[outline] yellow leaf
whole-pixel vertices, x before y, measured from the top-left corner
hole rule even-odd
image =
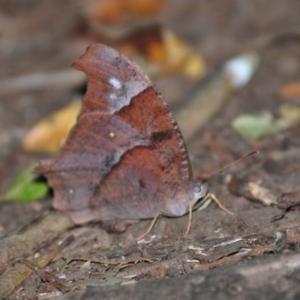
[[[172,73],[179,70],[186,76],[192,78],[198,78],[202,76],[205,72],[205,62],[202,56],[198,53],[188,44],[175,35],[172,31],[167,29],[163,29],[163,43],[165,50],[165,56],[166,58],[162,69],[162,73]]]
[[[74,102],[40,121],[28,132],[23,141],[23,147],[25,151],[32,152],[39,152],[50,153],[54,154],[58,152],[68,135],[69,131],[75,123],[76,119],[81,107],[81,101],[74,101]]]

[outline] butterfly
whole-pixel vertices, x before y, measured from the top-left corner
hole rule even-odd
[[[190,207],[207,194],[207,184],[205,180],[194,180],[187,150],[181,132],[170,110],[149,79],[136,64],[112,48],[101,44],[94,44],[89,47],[84,55],[73,64],[74,68],[85,72],[88,79],[87,91],[84,97],[80,114],[66,141],[57,157],[49,161],[42,161],[36,172],[45,176],[54,191],[53,207],[68,213],[76,225],[95,220],[128,219],[142,219],[153,218],[159,214],[174,216],[181,216],[187,213]]]

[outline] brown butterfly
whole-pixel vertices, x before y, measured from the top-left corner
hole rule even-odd
[[[96,44],[89,47],[86,53],[74,64],[74,68],[86,72],[88,79],[88,87],[77,122],[71,131],[57,158],[42,163],[35,171],[46,176],[55,193],[53,207],[68,212],[74,222],[78,224],[93,220],[122,219],[137,219],[152,218],[161,213],[172,216],[181,216],[189,212],[189,204],[193,205],[207,194],[207,185],[205,181],[197,181],[193,179],[191,166],[183,137],[171,112],[148,78],[137,65],[113,49],[102,44]]]

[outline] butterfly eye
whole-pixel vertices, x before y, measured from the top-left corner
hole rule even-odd
[[[202,186],[200,182],[198,182],[194,184],[194,192],[196,193],[200,193],[202,189]]]

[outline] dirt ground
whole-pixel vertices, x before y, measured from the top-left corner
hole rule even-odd
[[[196,178],[208,174],[254,150],[260,152],[225,170],[223,175],[214,175],[209,180],[209,189],[235,215],[230,215],[220,209],[213,203],[205,209],[194,212],[191,231],[187,237],[182,237],[189,217],[159,218],[150,234],[138,243],[135,238],[147,229],[151,220],[142,220],[130,225],[118,223],[120,234],[111,228],[117,225],[95,222],[82,226],[74,226],[65,214],[51,210],[48,214],[40,215],[51,202],[51,196],[41,201],[24,204],[7,202],[0,204],[0,272],[0,287],[11,286],[11,295],[1,296],[10,299],[95,299],[101,298],[120,299],[293,299],[300,299],[300,249],[300,217],[297,206],[287,209],[286,214],[275,204],[267,206],[254,199],[248,184],[253,182],[258,190],[264,188],[268,198],[276,199],[284,193],[293,192],[287,199],[298,205],[300,201],[300,125],[263,137],[252,143],[246,142],[231,126],[232,120],[242,114],[254,114],[266,111],[279,117],[279,108],[284,104],[300,105],[300,95],[286,100],[278,94],[279,89],[287,83],[300,80],[300,2],[296,0],[285,1],[191,0],[165,0],[162,8],[151,17],[131,19],[123,26],[130,31],[151,24],[157,24],[170,29],[202,55],[207,65],[207,75],[202,79],[188,79],[176,72],[167,76],[154,76],[153,81],[176,115],[197,92],[205,91],[207,86],[218,74],[225,61],[246,51],[253,51],[262,56],[257,73],[245,87],[230,94],[224,105],[186,142]],[[78,95],[82,96],[86,83],[67,78],[61,81],[42,82],[39,87],[33,87],[28,80],[21,83],[13,80],[21,76],[53,73],[62,70],[69,70],[72,63],[83,53],[88,45],[97,41],[114,45],[116,39],[92,29],[94,24],[88,19],[97,0],[74,1],[1,0],[0,5],[0,96],[0,193],[4,193],[18,174],[30,164],[46,157],[46,154],[29,154],[20,147],[25,134],[37,121],[67,104]],[[50,258],[32,273],[29,263],[45,257],[51,252]],[[25,267],[26,276],[16,278],[8,272],[21,274]]]

